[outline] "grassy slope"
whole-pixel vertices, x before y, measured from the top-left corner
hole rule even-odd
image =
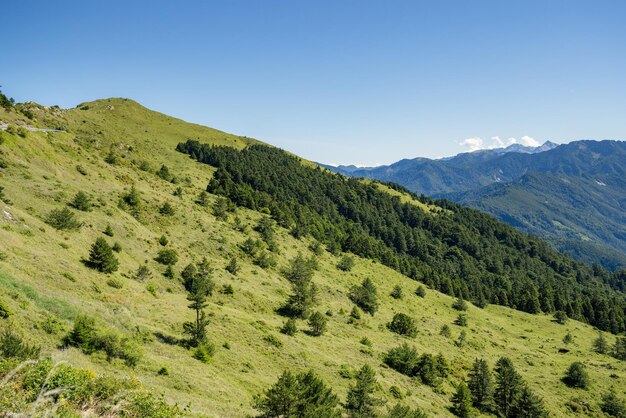
[[[350,382],[337,374],[343,364],[354,369],[367,362],[376,367],[380,384],[378,396],[395,403],[388,389],[394,384],[410,394],[403,402],[417,405],[436,416],[446,416],[452,387],[447,383],[440,394],[381,365],[381,353],[407,340],[388,332],[384,324],[397,312],[411,313],[420,323],[420,332],[413,342],[421,352],[443,352],[453,365],[455,378],[464,377],[474,357],[485,356],[493,364],[500,355],[509,355],[534,390],[542,396],[555,417],[572,414],[563,404],[575,397],[591,403],[595,409],[602,392],[619,381],[608,376],[626,374],[626,364],[591,352],[590,346],[597,333],[588,326],[571,321],[563,327],[546,316],[525,314],[502,307],[469,308],[468,346],[460,350],[453,343],[461,329],[451,324],[453,336],[450,340],[438,335],[440,327],[455,320],[451,298],[430,290],[424,300],[413,295],[416,283],[378,264],[361,259],[350,274],[336,270],[337,258],[326,253],[320,259],[320,269],[314,277],[321,290],[319,310],[332,310],[328,333],[317,338],[300,333],[291,338],[277,333],[284,320],[273,312],[288,295],[289,285],[276,270],[265,271],[253,265],[236,247],[253,231],[244,235],[193,203],[198,192],[204,188],[213,170],[173,151],[179,141],[191,137],[208,142],[244,146],[248,140],[150,112],[130,100],[116,99],[89,103],[89,110],[72,110],[62,113],[71,132],[58,134],[30,133],[26,139],[5,135],[4,156],[10,167],[0,172],[0,182],[13,205],[0,204],[0,249],[9,257],[0,263],[0,299],[7,301],[15,314],[9,321],[43,345],[53,357],[102,372],[136,376],[148,387],[165,393],[170,400],[191,405],[192,412],[212,416],[241,416],[255,412],[251,408],[252,397],[274,382],[283,369],[314,368],[343,398]],[[74,350],[56,351],[63,332],[51,336],[42,331],[40,325],[50,314],[59,318],[68,330],[73,317],[82,312],[97,316],[101,322],[129,334],[136,328],[180,337],[181,323],[192,318],[181,285],[159,275],[163,268],[151,260],[161,247],[156,240],[165,232],[181,256],[176,271],[192,260],[207,256],[213,264],[218,287],[229,282],[236,289],[233,297],[218,293],[211,298],[210,337],[219,348],[211,365],[205,365],[193,359],[187,350],[155,341],[145,344],[145,356],[135,371],[97,356],[86,356]],[[107,276],[88,270],[79,260],[109,222],[116,233],[108,242],[119,241],[123,247],[120,271],[112,275],[124,281],[122,290],[106,286]],[[103,200],[93,212],[77,214],[86,224],[79,232],[58,232],[40,220],[52,208],[63,206],[79,189]],[[347,297],[349,287],[370,276],[378,287],[382,306],[374,318],[366,317],[359,326],[346,324],[352,306]],[[130,165],[132,159],[150,161],[154,168],[165,162],[176,176],[191,178],[181,201],[172,195],[175,186]],[[593,385],[589,391],[571,390],[558,381],[568,365],[578,359],[589,367]],[[134,182],[146,203],[146,215],[143,224],[117,208],[118,196]],[[279,268],[299,252],[308,253],[306,241],[297,241],[281,229]],[[156,298],[146,290],[146,285],[128,277],[145,260],[155,274],[151,282],[159,288]],[[236,278],[222,269],[231,255],[239,256],[243,270]],[[124,157],[118,166],[110,166],[102,161],[112,143]],[[178,212],[172,219],[155,215],[164,200],[174,204]],[[557,353],[568,329],[576,339],[568,354]],[[399,302],[388,296],[394,285],[401,284],[406,296]],[[237,214],[251,226],[260,214],[240,209]],[[262,339],[267,335],[277,336],[284,344],[279,350]],[[366,336],[373,342],[373,354],[368,354],[358,340]],[[155,374],[162,365],[171,370],[170,377]],[[76,163],[84,166],[90,174],[83,176],[75,170]],[[74,275],[74,282],[63,276],[66,271]],[[0,121],[13,118],[0,113]],[[228,341],[230,349],[221,348]],[[622,397],[626,390],[619,386]]]

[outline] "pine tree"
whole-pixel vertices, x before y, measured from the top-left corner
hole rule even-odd
[[[566,323],[568,318],[567,315],[564,311],[556,311],[554,314],[554,318],[557,323],[560,324],[564,324]]]
[[[602,402],[600,403],[600,407],[603,412],[613,417],[620,418],[626,417],[626,403],[618,397],[613,386],[609,391],[602,396]]]
[[[295,335],[297,331],[297,327],[296,320],[293,318],[288,318],[281,329],[280,332],[286,335],[291,336]]]
[[[523,383],[515,403],[512,408],[510,416],[524,418],[544,418],[548,416],[542,401],[539,397],[534,394],[526,384]]]
[[[196,200],[196,203],[200,206],[204,207],[208,207],[209,205],[209,196],[207,192],[205,191],[201,191],[198,196]]]
[[[353,286],[350,291],[349,296],[351,300],[365,312],[366,312],[373,316],[378,308],[377,291],[376,287],[370,278],[365,278],[360,286]]]
[[[594,340],[593,344],[593,348],[596,353],[601,354],[606,354],[609,350],[608,342],[602,332],[599,332],[598,337]]]
[[[453,308],[460,311],[465,311],[468,309],[468,305],[466,301],[461,297],[458,297],[452,305]]]
[[[141,201],[140,195],[134,184],[131,187],[130,191],[122,197],[124,203],[129,206],[135,208],[139,206]]]
[[[346,399],[345,408],[350,418],[369,418],[377,416],[374,408],[382,403],[379,399],[374,398],[373,395],[377,384],[374,371],[369,365],[365,364],[356,374],[356,384],[350,386]]]
[[[112,237],[114,236],[114,232],[110,224],[107,224],[107,225],[104,231],[102,232],[106,235],[110,237]]]
[[[226,264],[225,270],[234,275],[237,275],[240,270],[241,269],[239,265],[236,257],[232,257],[227,265]]]
[[[616,339],[613,349],[613,353],[612,353],[614,357],[620,360],[626,361],[626,336],[618,336]]]
[[[494,395],[494,401],[500,414],[506,418],[512,417],[513,408],[519,396],[522,384],[521,378],[515,369],[511,361],[507,357],[502,357],[497,361],[495,369],[496,379],[496,385]]]
[[[389,410],[385,418],[427,418],[427,415],[423,411],[416,407],[413,411],[409,406],[402,405],[399,403],[397,403]]]
[[[494,389],[492,376],[486,360],[482,359],[476,359],[470,372],[468,384],[472,397],[472,405],[481,411],[486,412],[490,411],[493,405],[493,401]]]
[[[403,295],[403,293],[402,289],[400,285],[395,285],[390,295],[392,297],[395,299],[402,299]]]
[[[205,257],[202,262],[194,266],[191,264],[187,266],[181,275],[184,281],[183,284],[188,293],[187,300],[191,303],[187,306],[195,311],[195,323],[184,323],[185,332],[190,335],[192,345],[195,346],[206,343],[206,328],[209,322],[204,310],[207,305],[207,298],[213,293],[214,283],[211,276],[212,270],[209,266],[208,262]]]
[[[324,315],[317,311],[314,311],[310,316],[308,321],[310,328],[309,334],[313,336],[320,336],[326,331],[328,319]]]
[[[462,347],[465,345],[467,336],[467,335],[464,329],[460,333],[458,338],[455,343],[457,347],[461,348]]]
[[[160,214],[166,216],[172,216],[175,214],[175,210],[173,206],[168,202],[166,202],[160,207],[159,212]]]
[[[76,230],[81,228],[82,224],[75,216],[73,212],[65,206],[64,208],[60,209],[55,209],[49,212],[45,219],[45,222],[54,228],[58,230]]]
[[[461,381],[457,386],[456,391],[451,400],[453,405],[452,408],[452,412],[457,416],[463,418],[467,418],[473,416],[473,411],[471,395],[470,391],[468,387],[465,382]]]
[[[99,237],[92,245],[90,251],[88,263],[89,266],[103,273],[110,273],[115,271],[118,269],[119,263],[113,252],[112,248],[109,245],[104,238]]]
[[[91,200],[87,194],[81,191],[80,190],[68,204],[72,207],[78,210],[86,212],[91,211],[93,204],[92,206]]]

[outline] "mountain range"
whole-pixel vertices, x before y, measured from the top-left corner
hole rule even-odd
[[[348,176],[368,178],[397,183],[416,193],[451,200],[479,208],[524,231],[544,237],[558,248],[586,262],[597,262],[610,269],[626,266],[626,142],[603,140],[605,141],[582,140],[559,145],[549,141],[538,147],[526,147],[515,144],[505,148],[464,153],[445,159],[429,159],[425,158],[405,159],[387,166],[357,168],[353,166],[325,167]]]

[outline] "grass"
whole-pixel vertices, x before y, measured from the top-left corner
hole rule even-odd
[[[13,205],[0,204],[0,242],[7,259],[0,261],[0,297],[14,314],[6,322],[23,329],[56,360],[121,377],[135,376],[151,391],[164,393],[167,400],[189,406],[193,415],[242,416],[256,412],[251,407],[253,396],[268,388],[285,369],[302,370],[313,368],[343,399],[351,381],[349,372],[367,363],[375,368],[380,387],[376,395],[393,405],[400,392],[404,403],[419,406],[433,416],[447,416],[454,383],[465,377],[475,357],[486,357],[492,366],[499,356],[508,355],[535,392],[541,396],[554,416],[572,416],[565,404],[574,399],[591,404],[589,415],[601,416],[597,404],[602,394],[612,385],[625,398],[626,388],[618,380],[626,375],[626,363],[590,351],[597,332],[590,327],[572,320],[561,326],[545,315],[530,315],[494,305],[481,310],[469,305],[467,328],[452,325],[458,314],[452,307],[454,299],[428,289],[424,299],[413,294],[419,284],[377,263],[355,257],[356,264],[349,273],[337,270],[338,257],[325,252],[319,258],[320,267],[313,278],[320,290],[318,311],[330,313],[327,332],[318,338],[306,335],[307,322],[298,320],[298,332],[293,338],[279,333],[285,319],[275,314],[291,290],[279,271],[299,252],[310,256],[310,241],[293,239],[284,229],[277,232],[280,251],[278,267],[266,271],[255,265],[237,246],[248,237],[261,214],[239,208],[236,213],[250,232],[242,233],[234,227],[232,214],[228,222],[217,220],[209,210],[194,203],[196,197],[205,187],[214,170],[174,151],[176,143],[190,137],[206,142],[241,147],[253,140],[190,124],[150,111],[127,99],[111,99],[88,103],[89,110],[71,109],[58,114],[40,113],[38,120],[51,119],[68,127],[68,132],[52,134],[29,132],[26,139],[4,134],[3,157],[10,165],[0,172],[0,182]],[[206,256],[212,263],[217,290],[228,284],[237,290],[232,294],[213,293],[208,310],[211,318],[209,337],[217,351],[208,365],[193,358],[191,351],[163,341],[182,337],[182,323],[193,318],[181,283],[162,276],[165,267],[154,261],[164,234],[181,258],[174,267],[178,275],[186,264]],[[46,324],[57,321],[66,331],[80,312],[90,315],[126,336],[138,332],[155,336],[143,344],[145,355],[135,370],[118,361],[109,362],[100,354],[86,355],[75,349],[57,350],[62,332],[45,332]],[[452,365],[453,377],[436,392],[382,365],[382,354],[403,342],[414,344],[420,353],[443,353]],[[109,223],[115,232],[115,239],[121,243],[120,270],[108,276],[93,271],[82,263],[92,243]],[[80,189],[95,197],[92,212],[75,212],[84,226],[78,231],[58,231],[45,224],[44,217],[52,209],[63,207]],[[350,288],[369,276],[377,286],[381,306],[374,317],[365,314],[353,324],[348,323],[353,305],[347,297]],[[571,362],[582,361],[590,371],[591,387],[588,391],[567,388],[560,379]],[[407,338],[392,333],[384,326],[399,311],[414,317],[419,327],[416,338]],[[120,197],[133,183],[141,194],[144,208],[139,220],[117,207]],[[172,174],[183,180],[175,185],[139,168],[132,161],[148,161],[154,171],[166,163]],[[144,263],[154,274],[148,283],[132,280],[133,273]],[[169,218],[158,214],[158,209],[166,200],[174,205],[177,213]],[[242,269],[235,277],[224,269],[234,255]],[[118,165],[103,162],[112,145],[120,156]],[[462,349],[454,344],[463,328],[468,340]],[[389,295],[397,284],[405,296],[398,301]],[[451,327],[450,339],[438,334],[444,323]],[[575,341],[566,347],[562,340],[569,331]],[[16,120],[15,114],[0,113],[0,120]],[[171,196],[179,185],[184,191],[182,198]],[[158,373],[165,366],[170,375]],[[80,164],[87,176],[75,169]]]

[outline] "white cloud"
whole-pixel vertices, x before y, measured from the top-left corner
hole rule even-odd
[[[538,141],[531,137],[527,136],[523,136],[520,141],[520,144],[527,146],[536,147],[540,145],[540,144]]]
[[[475,137],[467,138],[460,142],[459,144],[468,151],[471,152],[483,149],[489,149],[504,148],[514,144],[519,144],[524,146],[535,147],[539,146],[541,144],[530,136],[524,135],[519,141],[517,138],[511,137],[503,139],[499,136],[493,136],[487,141],[486,141],[479,137]]]
[[[472,152],[483,148],[483,141],[481,138],[477,137],[470,137],[472,138],[467,138],[460,143],[460,145],[467,149],[468,151]]]

